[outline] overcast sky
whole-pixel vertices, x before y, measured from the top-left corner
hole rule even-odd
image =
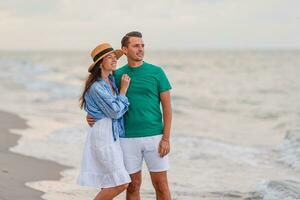
[[[217,48],[295,48],[300,49],[300,0],[153,0],[149,1],[135,0],[113,0],[107,1],[96,0],[0,0],[0,49],[19,50],[33,50],[62,49],[85,50],[90,49],[100,42],[108,41],[119,48],[122,36],[128,31],[137,30],[141,31],[147,48],[152,50],[172,49],[177,50]]]

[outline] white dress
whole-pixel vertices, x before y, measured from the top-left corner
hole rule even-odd
[[[94,125],[89,131],[87,135],[85,144],[83,152],[80,174],[78,178],[77,183],[83,186],[90,186],[98,188],[106,188],[113,187],[131,182],[130,176],[129,175],[125,168],[123,160],[123,153],[120,144],[119,138],[114,142],[112,131],[112,119],[108,118],[103,118],[105,119],[98,120]]]

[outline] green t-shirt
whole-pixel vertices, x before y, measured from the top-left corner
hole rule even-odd
[[[116,70],[114,74],[117,86],[120,88],[120,81],[123,74],[128,74],[131,80],[126,96],[127,96],[130,104],[129,109],[124,116],[125,120],[125,136],[126,138],[150,136],[162,134],[163,128],[162,114],[160,106],[160,93],[171,89],[171,86],[164,72],[160,67],[144,62],[141,66],[137,67],[130,67],[126,65]]]

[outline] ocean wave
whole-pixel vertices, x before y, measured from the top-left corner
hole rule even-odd
[[[289,130],[285,136],[284,141],[280,144],[276,150],[277,150],[279,154],[279,158],[278,161],[285,164],[294,169],[299,170],[300,168],[300,130]]]
[[[256,190],[248,192],[232,191],[224,191],[206,192],[190,193],[192,194],[181,192],[176,192],[176,196],[181,197],[190,197],[194,196],[201,197],[201,199],[218,200],[222,199],[223,200],[300,200],[300,183],[292,180],[270,180],[268,181],[263,181],[258,184]]]
[[[180,159],[189,160],[214,159],[218,160],[220,159],[235,163],[249,165],[254,167],[263,164],[267,161],[265,157],[266,153],[264,150],[255,148],[247,147],[240,145],[228,143],[224,141],[210,139],[210,138],[197,137],[185,136],[177,136],[173,143],[174,146],[184,146],[187,152],[194,152],[187,155],[185,152],[174,150],[174,153],[176,153],[176,157]],[[195,149],[202,149],[196,152]]]
[[[300,200],[300,183],[292,180],[271,180],[259,182],[255,191],[243,192],[235,190],[223,191],[203,192],[191,191],[173,191],[173,196],[175,196],[175,199],[195,199],[192,197],[196,197],[206,200],[221,200],[219,199],[226,200]]]
[[[22,86],[30,92],[40,92],[46,94],[46,96],[40,97],[42,96],[36,97],[35,102],[41,102],[59,100],[67,98],[75,98],[79,97],[81,87],[80,89],[77,85],[75,85],[70,82],[76,80],[76,81],[80,80],[80,76],[73,76],[69,74],[64,75],[62,72],[58,72],[55,68],[44,66],[40,64],[28,61],[21,60],[1,59],[0,62],[0,70],[3,72],[0,77],[5,79],[12,80],[16,83]]]
[[[262,200],[299,200],[300,198],[300,183],[292,180],[273,180],[271,181],[265,181],[260,183],[257,188],[258,192],[260,195]]]

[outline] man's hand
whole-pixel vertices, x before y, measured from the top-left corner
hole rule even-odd
[[[169,140],[162,138],[159,144],[159,153],[161,157],[163,157],[169,153],[170,151],[170,145]]]
[[[91,128],[93,125],[94,125],[96,120],[93,118],[87,115],[86,118],[87,122]]]

